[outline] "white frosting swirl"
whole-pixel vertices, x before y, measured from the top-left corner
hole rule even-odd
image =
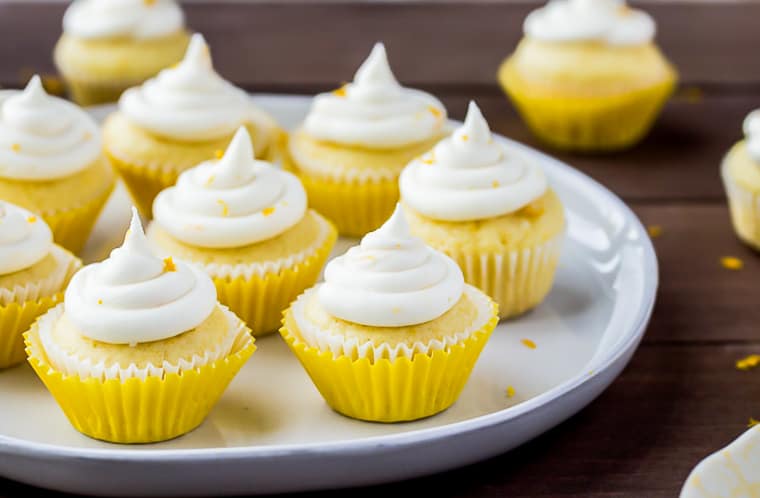
[[[172,0],[76,0],[67,9],[63,18],[63,32],[79,38],[90,39],[128,37],[139,39],[157,38],[175,33],[184,28],[184,15],[178,4]]]
[[[45,93],[39,77],[34,75],[23,91],[15,90],[0,91],[0,177],[20,180],[43,181],[69,176],[91,165],[100,156],[101,144],[97,123],[88,114],[72,103]]]
[[[535,39],[552,42],[599,41],[614,45],[638,45],[650,42],[654,38],[656,31],[656,24],[651,16],[642,11],[629,8],[623,0],[550,0],[547,5],[530,13],[524,23],[524,31],[527,36]]]
[[[491,218],[516,211],[543,195],[547,188],[547,181],[544,173],[538,165],[524,161],[521,157],[512,154],[503,144],[493,140],[488,124],[475,103],[470,102],[465,122],[449,137],[438,143],[432,151],[410,163],[401,174],[399,182],[402,200],[418,212],[433,219],[448,221],[464,221]]]
[[[401,208],[397,205],[396,210],[381,228],[366,235],[358,246],[351,248],[343,255],[332,260],[327,266],[324,273],[325,283],[318,288],[318,298],[323,307],[333,316],[358,324],[381,327],[396,327],[420,324],[437,318],[453,307],[459,300],[464,288],[463,274],[455,262],[447,256],[427,246],[419,239],[412,236]]]
[[[218,75],[213,68],[209,49],[202,35],[196,33],[192,37],[184,58],[177,66],[163,70],[154,78],[148,80],[140,86],[129,89],[120,97],[119,108],[130,121],[158,135],[178,140],[209,140],[231,135],[240,125],[253,120],[254,111],[248,95]]]
[[[389,66],[383,43],[377,43],[369,56],[355,74],[354,81],[333,92],[317,95],[303,126],[308,134],[318,139],[349,145],[366,146],[376,148],[395,148],[423,141],[440,134],[446,121],[446,111],[440,101],[426,92],[402,87],[395,78]]]
[[[0,275],[4,275],[27,269],[43,259],[51,250],[53,246],[53,238],[51,230],[43,220],[30,212],[13,204],[0,201]]]
[[[748,114],[743,123],[743,130],[745,135],[747,150],[752,159],[760,163],[760,109],[757,109]]]
[[[134,344],[151,342],[177,336],[196,327],[208,318],[216,304],[216,289],[209,276],[196,268],[170,258],[162,260],[151,251],[135,208],[133,208],[132,221],[122,246],[114,250],[106,261],[86,266],[73,277],[65,293],[65,312],[85,337],[101,342],[115,344]]]
[[[284,232],[299,222],[304,216],[307,206],[306,193],[298,178],[263,161],[255,160],[250,137],[245,127],[241,127],[235,135],[223,157],[218,160],[207,161],[181,174],[176,185],[161,192],[153,203],[154,219],[168,232],[181,241],[194,246],[214,248],[232,248],[251,244],[272,238]]]

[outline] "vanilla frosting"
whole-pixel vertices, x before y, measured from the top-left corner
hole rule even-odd
[[[298,178],[264,161],[255,160],[251,139],[245,127],[240,127],[222,158],[205,162],[181,174],[176,185],[161,192],[153,203],[154,219],[168,232],[180,241],[199,247],[220,248],[232,248],[251,244],[275,237],[298,223],[304,216],[307,206],[306,193]]]
[[[552,42],[599,41],[614,45],[638,45],[650,42],[655,37],[656,25],[652,17],[643,11],[629,8],[624,0],[550,0],[547,5],[530,13],[524,23],[524,33],[534,39]]]
[[[138,39],[156,38],[172,34],[184,28],[184,15],[178,4],[172,0],[76,0],[67,9],[63,18],[63,26],[64,32],[77,38],[92,39],[127,37]]]
[[[131,121],[141,127],[158,135],[178,140],[211,140],[230,135],[242,124],[253,121],[254,110],[247,94],[218,75],[213,67],[209,49],[202,35],[196,33],[192,37],[183,60],[176,66],[162,70],[157,76],[146,81],[140,86],[129,89],[120,98],[119,109]]]
[[[503,143],[494,140],[487,123],[476,104],[471,101],[465,121],[454,133],[437,144],[433,150],[410,163],[401,174],[399,184],[403,201],[418,212],[433,219],[445,221],[464,221],[490,218],[507,214],[518,210],[543,195],[547,188],[547,181],[544,173],[540,167],[511,152]]]
[[[86,338],[106,343],[133,345],[161,340],[179,335],[198,326],[207,319],[216,305],[216,289],[210,278],[200,270],[184,263],[167,258],[162,260],[151,251],[135,208],[133,208],[131,225],[122,246],[114,250],[106,261],[86,266],[74,275],[65,293],[65,313]]]
[[[743,130],[745,135],[747,150],[752,159],[760,163],[760,109],[751,112],[745,119],[743,125]]]
[[[318,288],[318,299],[327,312],[338,318],[362,325],[382,327],[396,327],[420,324],[437,318],[453,307],[460,298],[464,288],[463,274],[455,262],[447,256],[427,246],[418,238],[412,236],[401,208],[397,205],[396,210],[381,228],[366,235],[358,246],[351,248],[343,255],[334,259],[327,265],[324,275],[325,283]]]
[[[43,220],[30,212],[15,205],[0,200],[0,275],[4,275],[27,269],[40,261],[49,254],[53,246],[53,238],[51,230]]]
[[[69,176],[91,165],[100,155],[101,143],[97,124],[89,115],[75,105],[60,98],[49,96],[43,88],[39,77],[34,75],[23,91],[15,90],[0,91],[0,177],[17,180],[40,181],[50,180]]]
[[[446,111],[440,101],[428,93],[413,89],[402,87],[392,73],[383,43],[377,43],[369,56],[355,74],[354,81],[333,92],[316,95],[303,127],[308,134],[318,139],[348,145],[366,146],[376,148],[393,148],[421,142],[440,134],[446,122]]]

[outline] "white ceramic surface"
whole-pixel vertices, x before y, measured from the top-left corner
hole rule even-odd
[[[760,498],[760,425],[749,429],[729,445],[704,459],[692,472],[687,480],[679,498]]]
[[[73,430],[31,369],[25,365],[0,373],[0,475],[28,483],[70,492],[117,495],[206,495],[280,492],[370,484],[415,477],[464,465],[507,451],[545,431],[577,412],[605,389],[626,365],[643,335],[655,298],[658,276],[656,259],[648,236],[637,218],[621,201],[602,186],[568,166],[524,146],[508,141],[508,145],[541,162],[567,209],[568,232],[556,283],[546,302],[524,317],[498,325],[458,402],[446,412],[422,421],[388,425],[355,421],[336,414],[327,407],[300,366],[277,335],[258,340],[259,348],[202,426],[186,436],[157,445],[119,446],[91,440]],[[121,188],[107,207],[85,252],[86,259],[101,258],[119,241],[128,217],[128,199]],[[307,98],[261,96],[256,99],[288,127],[298,122],[309,104]],[[529,349],[520,342],[525,337],[537,343],[537,349]],[[514,386],[514,397],[507,397],[507,386]]]

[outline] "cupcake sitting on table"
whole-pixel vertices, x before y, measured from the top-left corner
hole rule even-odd
[[[51,228],[56,242],[74,252],[79,252],[84,245],[98,216],[115,185],[115,176],[102,153],[100,134],[97,124],[91,116],[72,103],[46,94],[38,76],[33,76],[24,90],[0,90],[0,199],[19,205],[41,216]]]
[[[383,44],[378,43],[356,73],[353,81],[332,92],[317,95],[305,120],[290,138],[289,149],[294,168],[304,183],[311,206],[334,222],[342,235],[360,236],[380,226],[392,212],[399,196],[397,182],[399,173],[408,162],[428,149],[446,134],[446,110],[438,99],[427,93],[401,86],[392,73]]]
[[[646,134],[676,84],[676,73],[653,42],[656,29],[655,21],[645,12],[629,8],[623,0],[550,0],[546,6],[532,12],[526,19],[524,25],[525,36],[513,54],[504,62],[499,71],[499,80],[527,124],[540,139],[557,148],[593,151],[619,149],[635,144]]]
[[[194,34],[184,59],[176,66],[165,70],[139,87],[130,88],[120,97],[118,109],[107,118],[103,130],[105,152],[120,174],[142,215],[149,218],[153,200],[159,191],[174,184],[181,172],[195,166],[201,162],[221,155],[241,125],[247,128],[259,158],[268,158],[275,153],[283,134],[271,117],[253,105],[248,94],[225,80],[214,71],[208,45],[200,34]]]
[[[154,256],[142,229],[137,212],[133,207],[132,223],[122,246],[114,250],[106,261],[86,266],[73,277],[66,290],[64,301],[43,315],[25,335],[29,362],[76,429],[88,436],[110,442],[129,443],[157,442],[177,437],[197,427],[204,419],[233,378],[255,349],[249,330],[237,316],[218,303],[213,282],[204,272],[182,261]]]
[[[391,218],[379,229],[366,235],[360,244],[329,263],[325,270],[325,282],[308,290],[297,299],[286,312],[281,333],[329,405],[335,410],[350,417],[376,422],[393,422],[419,419],[438,413],[453,404],[461,392],[480,353],[497,322],[498,306],[482,292],[464,283],[461,271],[454,261],[411,235],[402,210],[398,205]]]
[[[220,301],[248,323],[255,335],[278,330],[284,309],[300,294],[315,283],[337,237],[337,232],[330,222],[313,210],[307,209],[306,192],[297,177],[267,162],[254,159],[251,140],[245,127],[240,127],[222,158],[207,161],[181,174],[176,185],[159,193],[153,205],[154,220],[148,229],[148,238],[157,250],[200,265],[214,280]]]
[[[116,101],[124,90],[141,83],[161,70],[181,60],[190,36],[184,28],[184,14],[175,0],[75,0],[67,9],[63,19],[63,33],[55,48],[54,57],[56,65],[63,76],[73,99],[82,106]]]

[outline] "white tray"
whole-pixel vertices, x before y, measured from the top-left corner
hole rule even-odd
[[[331,411],[277,334],[257,341],[259,348],[201,427],[177,440],[151,445],[123,446],[94,441],[75,432],[27,364],[0,373],[0,475],[34,485],[75,493],[117,495],[206,495],[281,492],[373,484],[419,476],[461,466],[507,451],[565,420],[600,394],[624,368],[642,337],[654,303],[658,277],[656,258],[645,230],[630,209],[605,188],[570,167],[521,144],[506,142],[542,165],[567,208],[568,232],[556,283],[546,302],[523,318],[498,325],[457,404],[442,414],[413,423],[375,424],[348,419]],[[119,188],[101,218],[85,253],[85,259],[102,258],[121,239],[128,217],[128,198]],[[309,101],[304,97],[262,96],[255,99],[287,127],[301,120]],[[531,350],[520,343],[526,337],[538,346]],[[515,396],[507,397],[507,386],[514,386]],[[93,111],[101,117],[107,109]]]

